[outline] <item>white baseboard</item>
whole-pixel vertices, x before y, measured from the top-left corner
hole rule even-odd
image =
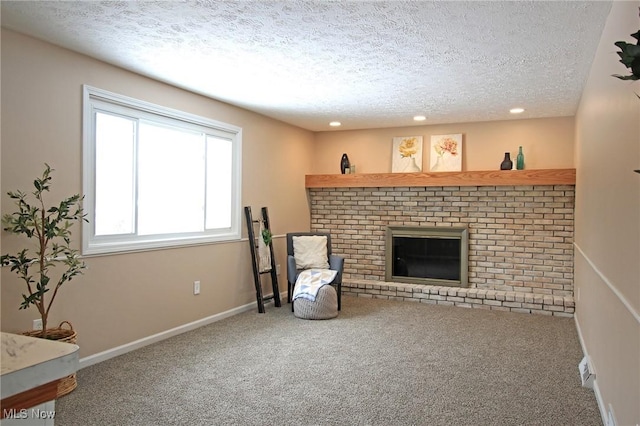
[[[172,337],[210,324],[218,321],[250,310],[257,309],[256,302],[252,302],[236,308],[170,329],[123,345],[92,355],[79,359],[79,369],[87,367],[135,350],[143,347]],[[280,297],[284,305],[286,302],[287,292],[282,292]],[[272,300],[264,305],[274,305]]]
[[[598,384],[598,379],[597,370],[596,366],[592,364],[591,359],[588,354],[585,343],[583,338],[578,319],[578,313],[577,310],[574,314],[574,320],[583,354],[587,358],[591,370],[595,375],[595,379],[593,383],[593,388],[594,394],[596,398],[597,404],[600,412],[603,425],[607,425],[607,409],[600,392]],[[578,367],[576,364],[576,370]]]

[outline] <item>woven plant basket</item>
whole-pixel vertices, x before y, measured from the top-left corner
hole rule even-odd
[[[65,343],[76,344],[77,332],[73,330],[73,326],[69,321],[64,321],[56,328],[47,329],[47,335],[46,339]],[[76,373],[74,373],[61,379],[58,385],[57,392],[57,396],[58,398],[67,394],[74,390],[77,386]],[[23,335],[40,338],[42,337],[42,330],[34,330],[32,331],[24,332]],[[68,328],[63,328],[64,324],[68,326]]]

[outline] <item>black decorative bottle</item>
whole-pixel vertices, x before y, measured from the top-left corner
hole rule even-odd
[[[510,152],[506,152],[505,155],[505,156],[500,166],[500,169],[503,170],[511,170],[513,167],[513,163],[511,159],[510,158]]]
[[[348,157],[346,153],[343,153],[340,163],[340,167],[342,175],[343,174],[345,174],[346,170],[350,168],[350,162]]]

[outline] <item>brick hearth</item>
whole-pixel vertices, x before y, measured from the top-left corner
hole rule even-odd
[[[366,297],[380,297],[468,307],[571,316],[574,310],[573,292],[574,185],[533,185],[527,186],[401,187],[345,188],[309,188],[311,211],[311,230],[331,233],[333,252],[345,256],[343,293]],[[384,282],[384,252],[386,227],[390,225],[451,227],[466,226],[469,230],[469,288],[431,286]]]

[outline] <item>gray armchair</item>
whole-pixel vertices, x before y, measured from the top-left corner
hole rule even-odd
[[[344,257],[331,254],[331,236],[329,233],[315,232],[301,232],[297,233],[287,233],[287,270],[288,292],[288,302],[292,304],[292,312],[293,308],[292,297],[295,284],[299,274],[303,270],[297,270],[294,254],[293,236],[327,236],[327,255],[329,263],[329,269],[337,271],[336,276],[331,284],[336,289],[338,304],[338,310],[341,310],[341,292],[342,276],[344,264]]]

